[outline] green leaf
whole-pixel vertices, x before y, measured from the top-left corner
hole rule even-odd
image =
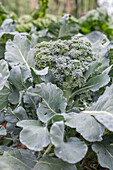
[[[48,73],[48,71],[49,67],[47,67],[42,70],[38,70],[34,68],[31,68],[31,73],[33,77],[34,80],[32,81],[36,84],[38,84],[42,82],[41,77],[47,75]]]
[[[8,97],[10,93],[10,89],[5,86],[4,87],[1,91],[0,89],[0,110],[2,110],[5,106],[6,108],[6,106],[8,103]]]
[[[24,94],[23,99],[25,108],[32,108],[35,113],[37,110],[38,105],[39,107],[39,102],[41,101],[39,97],[35,96],[37,97],[28,96],[25,92],[25,96]]]
[[[13,41],[9,40],[7,41],[6,45],[6,49],[5,58],[11,67],[17,66],[18,65],[23,66],[30,70],[30,67],[34,67],[34,57],[35,49],[30,47],[30,42],[27,38],[26,36],[16,35],[15,36]]]
[[[19,170],[19,169],[26,170],[30,170],[34,167],[36,159],[34,155],[33,156],[31,152],[26,150],[27,151],[22,151],[22,150],[20,151],[16,149],[13,150],[9,150],[8,152],[4,152],[3,156],[0,156],[0,169],[3,170],[10,170],[15,169],[15,167]]]
[[[50,157],[43,157],[45,158],[41,158],[38,162],[33,169],[34,170],[42,170],[40,169],[47,170],[77,170],[76,166],[63,161],[61,159]]]
[[[60,90],[57,86],[50,83],[45,84],[43,83],[42,83],[38,85],[37,84],[35,88],[30,87],[27,91],[27,94],[30,96],[35,96],[33,97],[37,96],[41,98],[42,100],[42,101],[39,106],[37,110],[37,113],[39,118],[42,122],[46,122],[50,119],[55,115],[58,113],[62,113],[65,112],[66,104],[66,99],[62,96],[63,94],[62,90]]]
[[[47,146],[50,142],[49,137],[49,133],[46,127],[41,126],[41,124],[36,120],[24,120],[19,122],[18,121],[17,126],[24,128],[23,129],[20,133],[20,141],[26,146],[30,149],[32,150],[39,151],[43,150],[43,148]]]
[[[95,61],[91,63],[88,69],[85,73],[84,76],[86,79],[87,80],[88,79],[90,75],[92,75],[101,64],[100,62],[96,61]]]
[[[102,142],[99,142],[92,145],[92,147],[93,151],[97,153],[98,159],[101,166],[107,168],[111,170],[113,169],[113,148],[112,144],[113,142],[113,135],[108,135],[110,136],[105,136]]]
[[[96,103],[92,104],[92,106],[88,108],[84,111],[81,113],[90,114],[94,117],[95,117],[96,120],[105,126],[108,130],[113,131],[113,103],[112,105],[113,101],[113,85],[109,86],[111,87],[106,87],[106,89],[103,95],[99,97],[98,101]]]
[[[102,75],[98,75],[90,79],[85,85],[85,86],[77,90],[72,94],[70,98],[74,96],[75,95],[77,95],[85,92],[90,90],[94,92],[98,90],[102,87],[109,83],[110,79],[108,75],[100,74]]]
[[[0,28],[0,37],[1,37],[5,34],[9,34],[14,35],[19,33],[15,31],[15,28],[16,24],[15,20],[14,20],[10,18],[6,19],[5,19],[2,24]]]
[[[9,71],[7,62],[4,60],[0,60],[0,90],[2,90],[4,86],[5,85],[7,80],[9,76]]]
[[[62,25],[61,25],[58,36],[58,39],[69,39],[78,33],[79,25],[75,22],[69,22],[71,23],[68,22],[66,23]]]
[[[97,113],[94,115],[97,120],[98,121],[102,124],[109,130],[113,132],[113,114],[112,114],[108,112],[102,111],[98,113]]]
[[[4,145],[0,145],[0,153],[4,153],[4,151],[8,151],[10,148],[11,150],[11,148]]]
[[[30,75],[30,71],[19,67],[20,66],[15,66],[15,67],[11,69],[9,79],[8,79],[10,83],[12,83],[14,87],[20,91],[25,89],[26,87],[27,89],[28,84],[27,86],[26,80]]]
[[[84,37],[82,38],[88,39],[89,39],[89,40],[92,45],[93,50],[96,57],[96,61],[100,63],[101,63],[101,64],[96,71],[96,72],[101,73],[102,73],[102,71],[108,67],[109,67],[109,63],[110,61],[109,56],[110,52],[109,48],[110,49],[112,44],[108,39],[106,35],[101,32],[97,31],[92,31],[92,32]]]
[[[92,111],[105,111],[113,114],[113,103],[112,105],[113,101],[113,85],[109,86],[111,87],[106,87],[106,89],[103,95],[101,95],[97,101],[98,102],[93,103],[92,106],[87,108],[86,110],[91,112]]]
[[[8,101],[12,104],[18,104],[19,102],[19,93],[17,89],[13,86],[10,86],[10,87],[12,91],[13,92],[9,94]]]
[[[109,41],[106,35],[101,32],[97,31],[92,31],[92,32],[86,35],[86,36],[90,41],[93,45],[95,45],[96,50],[97,49],[103,44],[107,42],[109,42]],[[100,46],[96,46],[97,42]]]
[[[42,70],[38,70],[34,68],[31,68],[31,69],[34,74],[33,75],[35,74],[35,76],[39,76],[37,75],[43,76],[47,74],[48,72],[49,67],[47,67]]]
[[[1,42],[3,43],[0,42],[0,59],[3,59],[4,57],[5,47],[5,43]]]
[[[16,107],[13,111],[13,114],[20,120],[27,119],[27,116],[26,111],[22,106],[18,106],[20,107]]]
[[[61,122],[55,122],[52,126],[50,132],[51,141],[52,143],[55,147],[54,152],[56,155],[56,156],[69,163],[73,164],[78,162],[82,160],[85,156],[87,152],[87,145],[83,142],[81,142],[78,138],[74,137],[69,138],[67,142],[62,141],[64,140],[64,124],[61,120]]]
[[[113,69],[113,65],[111,65],[105,69],[102,73],[103,74],[107,74],[108,75],[109,74],[110,76],[110,72],[111,73]]]
[[[91,142],[100,141],[102,140],[102,136],[105,130],[104,126],[97,122],[93,116],[89,114],[85,113],[87,114],[83,113],[75,113],[71,112],[73,113],[63,114],[63,115],[66,121],[66,123],[65,124],[70,127],[72,128],[76,128],[76,131],[80,133],[87,141]]]

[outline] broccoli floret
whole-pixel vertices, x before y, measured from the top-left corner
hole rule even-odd
[[[42,43],[37,44],[36,49],[36,68],[38,69],[42,69],[48,66],[52,71],[55,77],[57,85],[64,90],[64,89],[68,89],[70,88],[72,89],[79,86],[80,88],[85,82],[84,73],[87,69],[88,70],[90,63],[94,60],[94,56],[92,50],[91,44],[90,43],[85,41],[80,38],[76,37],[74,37],[70,40],[61,40],[45,42],[40,42]]]

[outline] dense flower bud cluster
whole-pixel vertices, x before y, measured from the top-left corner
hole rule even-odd
[[[94,60],[94,56],[92,50],[91,44],[90,43],[85,41],[80,38],[76,37],[74,37],[70,40],[61,40],[46,42],[44,42],[37,44],[36,49],[36,68],[41,69],[42,69],[48,66],[52,71],[56,79],[56,84],[62,88],[70,88],[79,86],[80,87],[85,81],[85,79],[83,73],[89,68],[89,64]]]

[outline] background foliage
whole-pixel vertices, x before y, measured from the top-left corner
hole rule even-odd
[[[77,17],[78,17],[82,16],[80,15],[87,11],[97,7],[97,0],[49,0],[48,3],[48,8],[47,13],[53,14],[56,15],[60,15],[60,16],[64,13],[68,13],[72,14]],[[1,0],[1,1],[5,6],[8,10],[16,12],[18,16],[22,16],[21,15],[26,13],[26,14],[30,13],[32,9],[37,5],[40,0],[25,0],[23,3],[23,0],[9,0],[11,1],[5,0]]]

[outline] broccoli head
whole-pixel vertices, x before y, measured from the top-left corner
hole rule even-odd
[[[85,82],[84,73],[87,69],[88,70],[90,64],[94,58],[94,57],[91,45],[90,43],[85,41],[80,38],[76,37],[74,37],[70,40],[60,40],[60,39],[56,41],[42,42],[36,45],[36,60],[35,64],[37,69],[42,69],[48,66],[50,66],[49,67],[54,75],[56,82],[57,85],[64,90],[64,89],[68,89],[70,88],[72,89],[76,87],[81,87]]]

